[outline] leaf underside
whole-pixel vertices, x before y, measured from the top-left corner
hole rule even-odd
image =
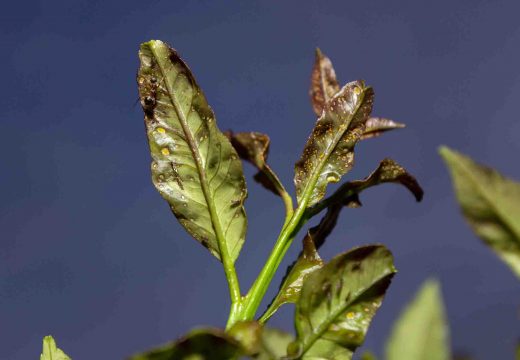
[[[354,350],[362,344],[371,321],[382,302],[383,297],[395,272],[392,254],[383,245],[372,245],[354,249],[350,251],[337,256],[324,266],[310,274],[305,281],[296,308],[295,322],[297,333],[297,342],[291,345],[293,358],[312,359],[351,359]]]
[[[137,79],[141,102],[145,116],[145,123],[152,159],[152,179],[155,186],[184,228],[216,257],[220,259],[223,251],[227,252],[233,261],[237,258],[244,241],[247,224],[245,212],[243,205],[247,193],[240,159],[228,140],[217,127],[214,114],[191,72],[175,51],[162,41],[153,40],[141,45],[139,55],[141,62]]]
[[[494,170],[476,163],[468,157],[447,148],[443,147],[440,152],[450,170],[457,199],[462,209],[463,214],[475,232],[512,270],[520,278],[520,183],[507,178]]]
[[[338,182],[342,176],[352,168],[354,159],[354,146],[362,135],[365,129],[365,124],[372,109],[374,94],[370,87],[366,87],[362,81],[354,81],[346,85],[332,98],[328,101],[309,138],[304,148],[302,156],[295,166],[295,183],[298,203],[306,202],[308,206],[312,206],[324,196],[327,184],[331,182]]]
[[[449,332],[445,316],[445,312],[438,282],[430,280],[425,282],[417,294],[414,300],[408,305],[395,324],[386,346],[386,360],[447,360],[451,359],[449,344]]]

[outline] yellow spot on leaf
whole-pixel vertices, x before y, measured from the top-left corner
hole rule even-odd
[[[157,132],[161,133],[162,134],[166,133],[165,129],[161,127],[159,127],[158,129],[157,127]]]
[[[168,148],[162,148],[161,151],[162,154],[166,156],[170,154],[170,152]]]
[[[361,93],[361,89],[360,88],[356,86],[353,90],[356,95],[359,95]]]
[[[352,312],[348,312],[346,315],[347,318],[349,319],[353,319],[355,316],[356,315]]]

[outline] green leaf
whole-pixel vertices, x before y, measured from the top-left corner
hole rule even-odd
[[[405,127],[405,124],[396,122],[392,120],[384,118],[378,117],[372,117],[367,120],[365,130],[361,138],[361,140],[377,137],[383,134],[384,132]]]
[[[287,346],[295,339],[292,335],[277,329],[267,328],[264,327],[262,335],[261,351],[255,359],[260,360],[277,360],[281,359],[285,357],[287,353]]]
[[[296,308],[295,322],[297,333],[297,341],[290,346],[290,354],[293,358],[314,359],[351,359],[353,353],[363,342],[370,323],[377,310],[380,306],[384,295],[395,272],[391,252],[381,245],[372,245],[355,249],[337,256],[323,267],[309,275],[305,281]]]
[[[315,61],[311,75],[311,84],[309,93],[311,98],[311,102],[313,109],[317,116],[321,116],[326,104],[340,89],[332,63],[329,58],[322,53],[320,49],[316,49]],[[361,138],[362,140],[378,136],[387,131],[405,127],[405,125],[388,119],[376,117],[372,117],[367,121],[366,128]]]
[[[365,129],[365,124],[372,109],[374,94],[370,87],[366,87],[362,81],[355,81],[346,85],[332,98],[327,102],[324,110],[317,122],[306,144],[301,157],[295,166],[295,181],[298,203],[312,206],[324,196],[327,184],[331,182],[338,182],[342,176],[350,170],[353,165],[355,145],[362,135]]]
[[[303,250],[296,261],[290,266],[283,280],[277,295],[269,306],[266,312],[262,315],[261,320],[263,322],[267,321],[283,304],[290,303],[296,303],[300,295],[300,292],[306,277],[310,274],[323,266],[323,262],[316,250],[315,244],[312,238],[311,232],[309,232],[303,241]]]
[[[242,132],[234,133],[231,131],[224,133],[229,139],[241,159],[249,162],[258,169],[258,173],[254,177],[255,181],[256,181],[275,194],[281,196],[286,192],[280,180],[267,163],[267,159],[269,151],[270,141],[269,137],[265,134],[257,132]]]
[[[45,336],[43,339],[43,348],[42,353],[40,356],[40,360],[71,360],[71,358],[66,355],[62,350],[58,348],[55,341],[52,336]]]
[[[205,359],[220,360],[227,360],[236,358],[244,353],[240,345],[235,339],[218,329],[203,329],[193,331],[179,340],[142,354],[132,356],[129,360],[175,360],[179,359],[188,360],[201,360]]]
[[[516,360],[520,360],[520,344],[517,345],[516,354]]]
[[[504,262],[508,264],[515,274],[520,278],[520,183],[514,181],[505,177],[493,169],[475,163],[468,157],[446,147],[441,147],[440,153],[444,159],[451,173],[457,199],[467,220],[475,232],[487,245],[491,247]]]
[[[414,299],[406,308],[394,325],[392,332],[386,347],[386,360],[448,360],[451,358],[449,346],[449,332],[445,317],[445,313],[439,285],[437,281],[431,280],[425,282]]]
[[[247,195],[241,162],[229,141],[217,127],[214,114],[191,72],[175,51],[161,41],[153,40],[141,45],[139,55],[141,63],[137,77],[141,102],[145,115],[145,122],[152,158],[152,179],[156,188],[169,204],[173,212],[185,229],[215,256],[220,259],[226,254],[235,262],[243,244],[247,226],[247,222],[243,204]]]

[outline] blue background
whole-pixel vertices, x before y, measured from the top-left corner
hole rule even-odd
[[[407,128],[358,145],[356,166],[347,179],[364,177],[386,156],[394,158],[418,177],[426,192],[424,202],[418,205],[404,189],[388,184],[363,193],[364,208],[344,211],[338,227],[323,249],[325,259],[352,246],[381,241],[393,250],[399,272],[368,335],[365,347],[380,353],[394,318],[426,277],[437,276],[442,283],[455,351],[473,353],[476,359],[511,359],[519,332],[520,287],[518,280],[471,232],[456,207],[448,174],[436,151],[440,143],[449,145],[519,180],[520,120],[518,106],[520,98],[520,1],[284,1],[245,2],[241,1],[10,1],[2,5],[1,30],[0,215],[0,359],[37,359],[43,335],[52,334],[74,359],[117,359],[172,339],[191,328],[205,324],[223,326],[228,312],[227,288],[220,264],[184,232],[150,182],[149,158],[135,82],[138,44],[153,38],[165,40],[177,49],[190,65],[215,112],[221,129],[264,131],[272,136],[270,163],[292,190],[293,166],[315,121],[308,99],[309,75],[317,45],[333,60],[340,82],[363,78],[376,89],[375,114],[406,122]],[[284,214],[281,201],[252,182],[253,169],[245,166],[250,193],[246,206],[250,221],[248,238],[237,264],[243,289],[249,287],[276,238]],[[293,306],[286,306],[271,323],[291,330]],[[269,292],[273,295],[286,266],[300,249],[293,245]]]

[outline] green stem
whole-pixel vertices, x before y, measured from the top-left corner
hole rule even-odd
[[[284,227],[268,259],[250,290],[244,299],[242,314],[242,318],[249,320],[253,319],[273,277],[290,245],[296,234],[303,224],[302,219],[305,212],[307,200],[304,203],[300,204],[288,222]]]

